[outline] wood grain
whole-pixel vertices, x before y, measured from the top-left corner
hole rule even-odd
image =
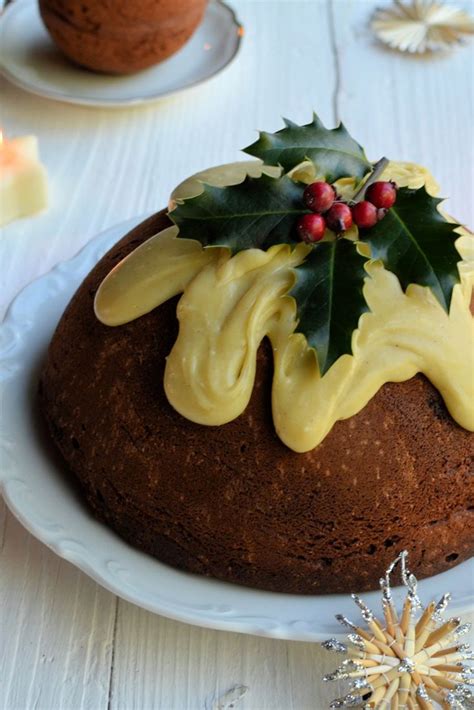
[[[334,665],[334,660],[316,644],[280,641],[197,628],[168,620],[148,613],[127,603],[120,602],[116,641],[116,651],[112,685],[112,706],[124,710],[134,707],[143,708],[188,708],[194,710],[213,707],[228,690],[237,685],[248,686],[248,691],[238,706],[244,708],[312,708],[316,699],[322,702],[320,674]],[[329,688],[324,700],[331,697]],[[130,686],[130,673],[135,680]]]
[[[106,707],[108,698],[115,604],[114,597],[68,563],[61,560],[35,539],[8,513],[2,502],[2,515],[4,522],[4,533],[0,556],[0,625],[2,642],[0,646],[0,707],[11,708],[81,708],[95,707]]]
[[[452,213],[472,226],[474,219],[472,199],[474,148],[470,131],[473,124],[473,45],[431,61],[400,56],[375,44],[366,25],[376,0],[241,0],[234,4],[247,32],[241,54],[226,72],[207,84],[149,107],[109,111],[62,105],[26,94],[1,79],[0,122],[8,135],[38,134],[41,152],[49,172],[52,192],[50,211],[36,218],[19,221],[3,229],[0,244],[0,313],[4,313],[11,298],[29,281],[70,256],[98,232],[123,219],[163,207],[173,186],[195,170],[240,158],[238,148],[253,141],[255,128],[279,129],[282,114],[300,122],[308,121],[314,108],[329,125],[341,118],[374,159],[384,155],[425,163],[438,176]],[[320,676],[334,666],[334,659],[314,644],[270,640],[196,628],[155,616],[116,598],[33,539],[0,503],[0,706],[1,710],[215,710],[231,705],[233,687],[248,686],[248,691],[235,705],[243,710],[322,710],[339,691],[322,685]]]

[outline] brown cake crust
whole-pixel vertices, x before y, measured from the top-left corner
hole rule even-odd
[[[207,0],[143,0],[139,3],[126,0],[39,0],[40,13],[46,27],[55,43],[69,59],[78,64],[95,71],[114,74],[128,74],[147,68],[165,59],[177,51],[191,36],[203,18]]]
[[[420,578],[440,572],[466,559],[473,552],[474,485],[473,436],[453,422],[435,388],[421,374],[406,382],[386,384],[358,415],[337,423],[321,445],[306,454],[297,454],[285,447],[274,433],[270,409],[271,349],[265,342],[259,350],[256,383],[250,405],[238,419],[221,427],[205,427],[185,420],[168,405],[163,388],[164,363],[177,335],[176,298],[134,322],[115,328],[103,326],[93,315],[93,298],[98,285],[111,267],[145,239],[169,224],[164,213],[159,213],[121,240],[101,261],[83,283],[64,314],[52,342],[40,382],[41,405],[53,437],[70,469],[75,473],[96,516],[114,528],[125,540],[175,567],[237,583],[281,592],[308,593],[343,592],[376,588],[381,573],[401,549],[410,549],[410,566]]]

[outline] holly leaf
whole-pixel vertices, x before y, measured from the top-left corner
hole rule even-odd
[[[178,204],[176,208],[170,212],[169,216],[179,229],[179,236],[200,241],[203,246],[226,246],[231,248],[234,253],[251,248],[265,249],[274,244],[281,243],[292,243],[296,241],[295,224],[297,217],[308,212],[303,203],[302,197],[304,186],[293,181],[289,177],[274,178],[263,175],[259,178],[247,177],[242,183],[224,188],[217,188],[205,184],[202,194]]]
[[[322,242],[314,247],[303,264],[296,268],[296,282],[289,295],[296,299],[298,321],[297,331],[305,335],[309,345],[315,349],[321,374],[322,376],[341,355],[352,352],[352,333],[358,326],[360,315],[369,310],[362,291],[366,273],[364,267],[367,259],[359,254],[354,243],[344,238],[333,241]]]
[[[322,176],[329,182],[334,182],[341,177],[352,176],[360,179],[372,169],[372,165],[366,157],[363,149],[349,134],[342,123],[335,129],[326,129],[315,113],[312,122],[306,125],[300,126],[284,118],[286,127],[275,133],[260,132],[259,139],[243,151],[261,159],[268,165],[281,165],[286,173],[305,160],[309,160],[314,163],[318,176]]]
[[[412,283],[430,287],[445,310],[449,312],[453,288],[460,280],[458,265],[460,257],[454,243],[460,236],[454,231],[459,225],[446,221],[436,207],[443,200],[429,196],[424,187],[416,190],[399,188],[396,202],[383,219],[364,236],[363,240],[370,245],[372,258],[381,260],[387,269],[395,273],[404,289]]]

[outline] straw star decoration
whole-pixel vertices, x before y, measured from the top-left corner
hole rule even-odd
[[[394,4],[375,11],[371,23],[372,29],[380,41],[397,50],[420,54],[431,51],[445,50],[459,43],[466,37],[474,33],[474,22],[467,12],[453,6],[445,4],[436,0],[410,0],[404,3],[399,0],[394,0]]]
[[[461,624],[460,618],[442,618],[451,597],[447,593],[436,603],[432,601],[424,609],[417,594],[417,580],[407,567],[407,552],[403,551],[390,566],[381,581],[384,622],[379,621],[373,613],[357,595],[352,595],[368,628],[361,628],[339,614],[336,619],[350,630],[347,644],[332,638],[322,644],[327,650],[348,654],[348,658],[333,672],[324,677],[324,681],[347,680],[352,684],[349,694],[332,702],[330,708],[358,707],[381,710],[432,710],[436,708],[466,710],[473,707],[474,696],[469,686],[473,683],[472,668],[465,663],[474,659],[470,646],[461,642],[460,638],[470,630],[470,624]],[[402,581],[408,591],[399,617],[393,602],[390,583],[392,573],[399,564]]]

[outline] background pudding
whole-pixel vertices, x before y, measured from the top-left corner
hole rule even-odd
[[[102,2],[95,0],[39,0],[40,11],[44,23],[54,42],[69,59],[78,64],[94,71],[115,74],[128,74],[147,68],[171,56],[187,42],[201,21],[207,4],[207,0],[144,0],[138,3],[121,0],[106,0]]]

